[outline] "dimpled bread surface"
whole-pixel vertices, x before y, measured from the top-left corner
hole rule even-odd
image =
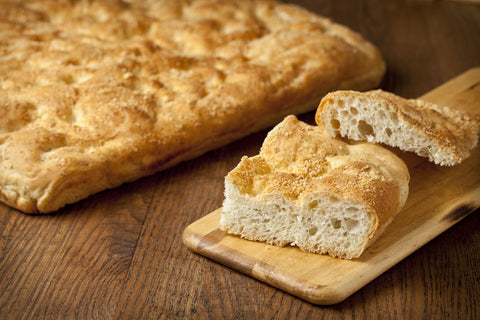
[[[0,6],[0,200],[13,207],[28,213],[48,213],[100,191],[164,169],[278,122],[287,114],[313,110],[325,93],[334,89],[349,88],[363,90],[375,87],[384,73],[385,65],[377,49],[353,31],[298,7],[267,1],[51,1],[47,0],[17,1],[1,1]]]
[[[391,152],[380,146],[369,143],[350,144],[329,136],[322,128],[299,121],[294,115],[287,117],[268,134],[258,155],[251,157],[243,157],[239,164],[225,177],[225,196],[219,225],[222,230],[252,240],[262,241],[279,246],[294,245],[307,252],[320,253],[347,259],[358,258],[384,231],[405,204],[408,196],[409,172],[404,162]]]

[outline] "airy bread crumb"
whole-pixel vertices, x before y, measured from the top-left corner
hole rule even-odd
[[[456,110],[417,99],[407,100],[391,93],[379,90],[364,93],[353,91],[338,91],[327,94],[321,101],[316,114],[316,121],[319,126],[324,126],[331,136],[340,136],[355,140],[365,140],[369,142],[383,143],[406,151],[410,151],[422,156],[439,165],[450,166],[458,164],[470,156],[470,151],[478,144],[478,133],[480,129],[480,115]]]
[[[362,253],[383,231],[405,204],[408,194],[409,172],[403,161],[389,151],[377,145],[366,143],[351,145],[329,136],[319,127],[306,124],[300,121],[294,116],[288,116],[270,132],[264,142],[259,155],[252,157],[243,157],[237,167],[228,174],[225,180],[225,198],[221,214],[220,229],[243,237],[250,240],[264,241],[270,244],[282,246],[294,244],[304,251],[316,253],[325,253],[335,257],[351,259],[359,257]]]

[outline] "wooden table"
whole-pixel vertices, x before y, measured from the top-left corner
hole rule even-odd
[[[316,306],[189,251],[182,242],[182,231],[191,223],[219,207],[223,199],[223,176],[238,163],[241,156],[256,154],[266,134],[265,130],[168,170],[116,189],[103,192],[53,214],[44,216],[28,216],[0,204],[0,319],[119,319],[167,318],[210,319],[283,319],[346,318],[419,319],[423,318],[480,319],[480,218],[477,210],[341,303],[331,306]],[[389,69],[380,87],[409,98],[417,97],[472,67],[480,66],[480,5],[466,1],[333,1],[294,1],[299,4],[357,30],[382,50]],[[312,120],[313,112],[300,117]]]

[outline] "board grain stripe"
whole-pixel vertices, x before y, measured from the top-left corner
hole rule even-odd
[[[228,235],[217,230],[220,217],[220,208],[190,225],[185,232],[195,234],[196,239],[194,244],[185,242],[192,250],[246,274],[313,303],[327,305],[340,302],[469,214],[479,207],[480,183],[479,165],[480,161],[480,146],[472,152],[469,159],[454,167],[442,167],[432,164],[423,158],[405,153],[399,155],[406,161],[411,176],[409,198],[404,208],[387,230],[359,259],[349,260],[336,259],[305,253],[293,247],[274,247]],[[423,96],[422,99],[442,105],[447,105],[467,111],[480,110],[480,67],[466,72]]]
[[[468,203],[470,204],[463,204],[457,207],[450,212],[442,218],[442,221],[454,222],[458,221],[462,219],[477,209],[479,206],[472,203]]]

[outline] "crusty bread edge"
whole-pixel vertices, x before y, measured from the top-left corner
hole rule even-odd
[[[248,135],[274,125],[286,115],[292,113],[304,113],[315,109],[321,97],[316,97],[306,103],[291,109],[286,108],[282,113],[256,117],[259,121],[244,128],[247,130],[239,131],[229,132],[220,136],[210,137],[205,137],[202,144],[195,145],[191,148],[172,155],[167,155],[159,161],[149,166],[146,170],[138,171],[132,175],[125,181],[111,185],[98,181],[98,171],[87,172],[87,171],[80,175],[76,174],[69,177],[59,175],[57,180],[51,182],[43,196],[39,199],[20,195],[12,190],[8,195],[0,189],[0,200],[9,206],[17,209],[23,212],[32,214],[53,212],[68,204],[76,202],[103,190],[117,187],[125,183],[132,182],[143,177],[168,169],[182,162],[196,158],[209,151],[219,148]],[[88,186],[88,188],[78,188],[82,185]],[[92,191],[92,186],[96,186],[96,191]]]
[[[221,147],[246,136],[277,124],[286,116],[290,114],[300,114],[315,110],[323,96],[334,89],[330,88],[324,90],[305,103],[301,104],[283,106],[277,111],[270,108],[257,117],[257,122],[244,127],[244,130],[224,133],[220,136],[210,137],[204,137],[204,144],[199,144],[173,155],[166,156],[159,161],[151,165],[147,171],[143,170],[133,173],[127,180],[111,184],[103,184],[98,181],[98,171],[86,172],[80,176],[76,175],[73,180],[69,177],[70,181],[66,181],[66,177],[60,176],[49,184],[46,192],[38,199],[20,195],[13,196],[6,194],[0,190],[0,201],[25,213],[35,214],[42,213],[50,213],[58,210],[66,205],[74,203],[98,192],[117,187],[125,183],[132,182],[146,176],[165,170],[185,161],[193,159],[211,150]],[[347,88],[358,90],[366,90],[378,86],[385,72],[385,64],[378,50],[372,48],[379,67],[373,69],[367,74],[344,81],[337,86],[338,89]],[[77,186],[84,185],[89,187],[81,189]],[[97,187],[93,190],[92,185]]]
[[[335,100],[337,97],[348,98],[352,95],[357,96],[365,95],[366,99],[375,99],[397,115],[403,121],[408,124],[410,129],[415,132],[417,136],[426,137],[431,141],[432,147],[436,152],[427,156],[420,154],[418,150],[405,148],[399,145],[376,139],[372,142],[377,143],[381,143],[387,146],[396,147],[404,151],[413,152],[420,156],[428,158],[432,162],[438,165],[447,166],[457,165],[470,156],[471,150],[478,145],[478,134],[473,133],[480,125],[478,120],[475,124],[474,120],[468,123],[464,123],[465,132],[464,136],[452,136],[457,143],[455,144],[450,140],[442,139],[442,136],[432,135],[430,130],[419,125],[407,115],[403,111],[402,105],[406,105],[412,108],[414,104],[419,105],[438,112],[442,108],[442,116],[450,116],[452,122],[459,124],[458,115],[463,112],[452,108],[432,103],[428,101],[419,99],[406,99],[393,93],[381,90],[373,90],[366,92],[361,92],[357,90],[340,90],[329,93],[322,98],[315,114],[315,120],[318,125],[326,128],[330,127],[325,122],[325,106],[329,100]],[[471,119],[480,119],[480,116],[471,112],[466,112],[463,114],[471,116]],[[327,107],[328,111],[332,107]]]
[[[347,255],[335,254],[336,257],[350,259],[357,258],[384,233],[387,228],[401,211],[406,203],[408,197],[410,176],[408,168],[405,162],[393,152],[378,145],[368,143],[367,145],[385,150],[384,154],[392,158],[391,166],[387,166],[386,173],[390,177],[395,178],[396,184],[394,189],[390,188],[383,184],[382,189],[388,192],[383,192],[386,202],[380,201],[370,200],[368,194],[361,195],[351,186],[343,195],[335,193],[333,190],[323,190],[324,193],[338,198],[344,200],[352,201],[364,206],[369,215],[372,217],[373,225],[362,246],[357,249],[357,254]],[[237,171],[241,170],[240,165],[244,159],[233,169],[229,172],[225,178],[225,190],[230,190],[243,197],[251,198],[251,195],[243,193],[239,188],[236,182]],[[272,240],[264,240],[249,233],[242,233],[238,236],[249,240],[265,242],[274,245],[278,245]],[[228,225],[224,225],[219,228],[231,234],[232,229]],[[311,251],[307,248],[303,246],[302,251],[325,254],[322,252]],[[382,205],[385,203],[393,204],[391,208],[387,208]],[[378,161],[369,162],[377,166],[381,165]],[[280,192],[273,195],[284,196]],[[399,183],[405,180],[405,184]]]

